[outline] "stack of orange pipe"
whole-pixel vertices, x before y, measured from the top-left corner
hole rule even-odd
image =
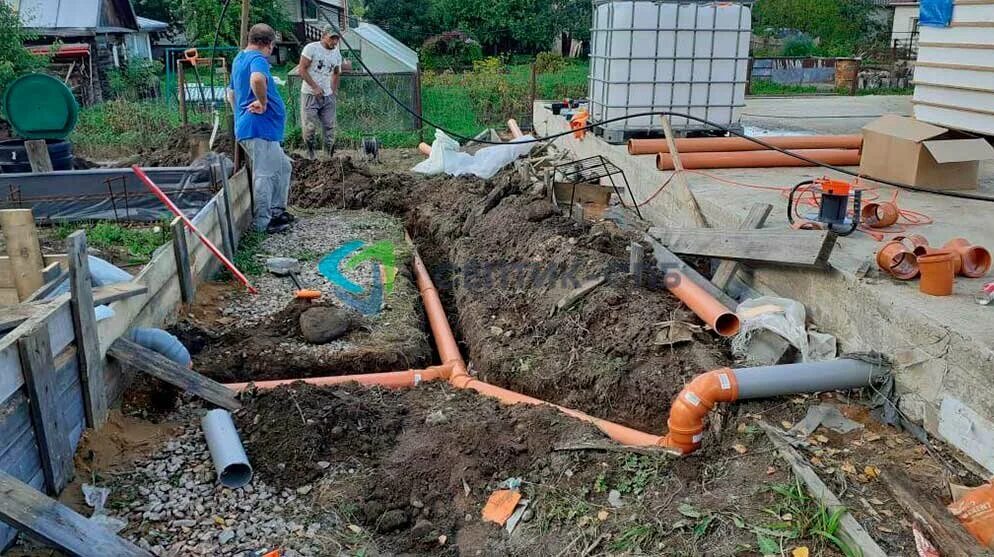
[[[809,163],[780,152],[768,149],[747,139],[738,137],[723,137],[719,138],[684,138],[675,140],[676,148],[680,154],[680,159],[685,169],[747,168],[814,166]],[[841,135],[837,136],[778,136],[761,138],[765,143],[782,149],[786,149],[823,164],[854,166],[859,164],[862,144],[862,135]],[[666,139],[632,139],[627,147],[631,155],[656,154],[658,170],[674,170],[674,165]]]

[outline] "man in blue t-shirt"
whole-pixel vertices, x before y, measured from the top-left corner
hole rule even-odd
[[[255,230],[270,233],[286,232],[294,218],[286,209],[290,185],[292,166],[282,147],[286,117],[285,106],[271,73],[268,58],[273,52],[276,39],[275,31],[267,24],[257,24],[250,28],[247,47],[236,56],[232,66],[230,99],[235,112],[235,137],[248,155],[252,172],[255,209],[253,223]]]

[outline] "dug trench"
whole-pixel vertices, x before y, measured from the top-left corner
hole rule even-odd
[[[258,476],[253,494],[270,493],[272,501],[245,506],[229,491],[211,484],[210,464],[192,425],[186,463],[193,472],[167,481],[196,489],[204,520],[190,527],[191,504],[181,490],[165,489],[165,507],[187,515],[180,527],[128,499],[115,502],[132,514],[127,536],[196,554],[238,555],[240,551],[279,544],[306,556],[344,553],[474,555],[547,554],[757,555],[807,546],[815,556],[854,554],[818,533],[830,517],[802,490],[756,424],[760,420],[787,427],[820,400],[840,403],[832,394],[739,404],[714,412],[701,451],[684,459],[651,450],[627,449],[608,442],[601,433],[548,407],[507,406],[443,383],[396,391],[354,386],[318,387],[298,383],[269,391],[247,390],[236,421]],[[725,342],[706,330],[695,334],[692,342],[666,346],[657,337],[667,321],[700,322],[651,276],[638,288],[626,274],[628,237],[610,223],[580,223],[554,212],[542,193],[506,172],[489,181],[463,178],[416,178],[406,174],[376,173],[347,161],[300,162],[292,204],[308,209],[329,207],[381,211],[402,219],[432,273],[472,374],[498,385],[653,433],[663,432],[672,396],[695,374],[731,363]],[[867,471],[886,462],[900,462],[934,494],[944,489],[934,451],[924,451],[908,435],[874,424],[857,401],[843,401],[847,415],[866,423],[864,429],[843,437],[817,435],[819,465],[833,487],[846,493],[846,505],[892,555],[910,554],[909,518]],[[518,478],[529,506],[513,535],[480,517],[488,496],[509,478]],[[115,480],[115,493],[133,494],[150,481],[155,461]],[[605,275],[607,280],[570,305],[556,307],[576,286]],[[293,336],[293,307],[280,313],[286,322],[274,335]],[[308,526],[306,530],[273,526],[272,516]],[[344,365],[334,373],[369,371]]]

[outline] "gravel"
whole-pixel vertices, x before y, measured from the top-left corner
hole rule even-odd
[[[318,507],[314,501],[325,482],[331,482],[339,472],[332,468],[314,485],[309,484],[294,490],[279,490],[270,487],[257,478],[245,488],[232,490],[219,485],[199,423],[203,410],[197,403],[183,405],[172,418],[186,425],[181,434],[169,442],[153,457],[135,463],[134,471],[114,477],[111,483],[111,515],[128,521],[128,526],[123,535],[157,556],[205,555],[248,557],[257,551],[284,548],[284,554],[305,557],[326,555],[331,550],[322,543],[322,537],[338,528],[356,526],[344,524],[334,510]]]

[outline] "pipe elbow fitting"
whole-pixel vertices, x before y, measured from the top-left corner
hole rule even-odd
[[[696,451],[700,446],[704,428],[704,419],[717,402],[730,402],[738,399],[738,387],[734,372],[730,369],[724,368],[707,372],[697,376],[681,391],[672,404],[668,421],[669,433],[664,439],[664,445],[686,454]]]

